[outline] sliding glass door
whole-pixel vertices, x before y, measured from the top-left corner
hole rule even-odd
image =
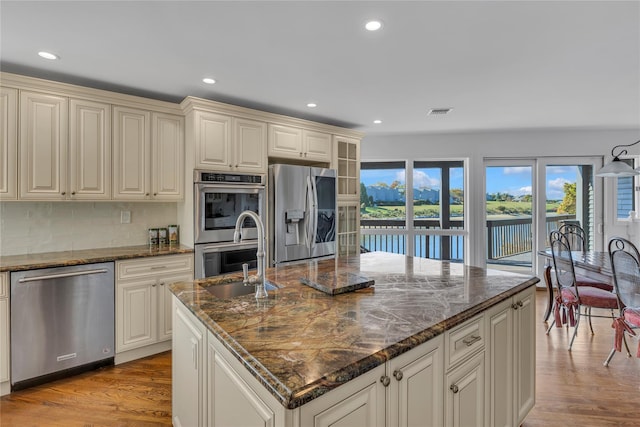
[[[487,268],[525,272],[532,272],[535,228],[534,222],[536,206],[534,202],[535,164],[534,160],[491,160],[485,162],[485,175],[486,255]]]

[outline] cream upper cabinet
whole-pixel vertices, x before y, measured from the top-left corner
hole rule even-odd
[[[338,199],[343,200],[351,200],[359,202],[360,192],[360,141],[356,139],[339,136],[334,136],[334,160],[331,166],[338,171]]]
[[[316,161],[330,163],[332,159],[332,143],[330,134],[293,127],[275,124],[269,124],[268,149],[268,157],[286,158],[307,161]]]
[[[20,198],[26,200],[32,199],[41,200],[60,200],[65,199],[67,194],[68,106],[68,98],[41,93],[22,91],[20,95],[20,140],[19,157],[20,171],[19,194]]]
[[[194,116],[195,164],[197,169],[204,169],[227,170],[231,168],[232,164],[230,149],[231,143],[231,117],[210,112],[200,111],[195,111]]]
[[[266,157],[265,153],[266,127],[265,123],[253,120],[233,117],[205,111],[195,111],[194,137],[195,141],[196,168],[207,170],[232,171],[262,173],[266,172]]]
[[[143,200],[150,197],[150,166],[151,150],[150,120],[151,112],[143,110],[120,106],[113,106],[113,159],[114,163],[113,174],[113,199],[125,199]]]
[[[152,196],[154,200],[181,200],[184,195],[184,118],[180,116],[153,112],[151,117],[152,125],[151,153],[152,157],[151,172]]]
[[[18,117],[17,113],[18,99],[18,93],[17,89],[1,87],[0,90],[0,200],[15,200],[17,197],[17,152],[18,142],[17,137]]]
[[[231,170],[260,173],[265,173],[267,169],[266,153],[267,128],[266,123],[242,118],[233,118],[233,146],[232,151],[234,154]]]
[[[111,108],[110,104],[86,100],[70,99],[70,106],[69,171],[69,187],[67,193],[70,199],[107,200],[111,199]]]

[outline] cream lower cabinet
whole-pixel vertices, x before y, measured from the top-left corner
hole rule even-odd
[[[535,286],[515,296],[491,308],[487,314],[488,338],[489,345],[487,353],[487,360],[489,396],[489,409],[490,425],[497,427],[520,426],[535,403]]]
[[[180,281],[191,281],[193,277],[193,255],[173,255],[116,262],[116,363],[121,363],[171,348],[172,324],[171,294],[168,288],[169,284]]]
[[[173,325],[174,331],[172,349],[172,419],[174,427],[194,427],[207,425],[206,418],[206,404],[205,399],[207,394],[205,389],[207,378],[206,372],[207,348],[206,329],[203,324],[195,319],[182,304],[173,297]]]
[[[485,385],[485,355],[486,329],[484,315],[479,315],[444,333],[445,363],[444,402],[444,426],[450,427],[469,426],[480,427],[486,425],[486,414]]]
[[[0,273],[0,395],[4,395],[10,393],[10,322],[9,287],[9,273]]]
[[[401,426],[442,427],[520,425],[534,403],[535,362],[534,331],[535,286],[526,290],[407,352],[402,354],[323,395],[295,409],[286,409],[178,299],[174,297],[173,373],[174,425],[205,426],[237,426],[304,427]]]

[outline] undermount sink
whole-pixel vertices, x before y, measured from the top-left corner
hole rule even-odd
[[[253,284],[245,286],[241,280],[237,282],[233,282],[208,286],[205,289],[217,298],[224,299],[229,299],[245,295],[254,294],[255,292],[255,285]],[[269,282],[268,281],[265,285],[267,292],[279,289],[277,286]]]

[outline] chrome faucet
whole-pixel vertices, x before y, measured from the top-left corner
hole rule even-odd
[[[265,298],[268,296],[265,284],[265,239],[264,226],[259,216],[254,211],[246,210],[239,214],[236,222],[234,234],[234,242],[239,243],[242,239],[242,225],[246,216],[252,218],[256,225],[258,235],[257,256],[257,275],[249,277],[248,274],[248,264],[243,264],[243,281],[246,285],[251,284],[255,284],[255,298]]]

